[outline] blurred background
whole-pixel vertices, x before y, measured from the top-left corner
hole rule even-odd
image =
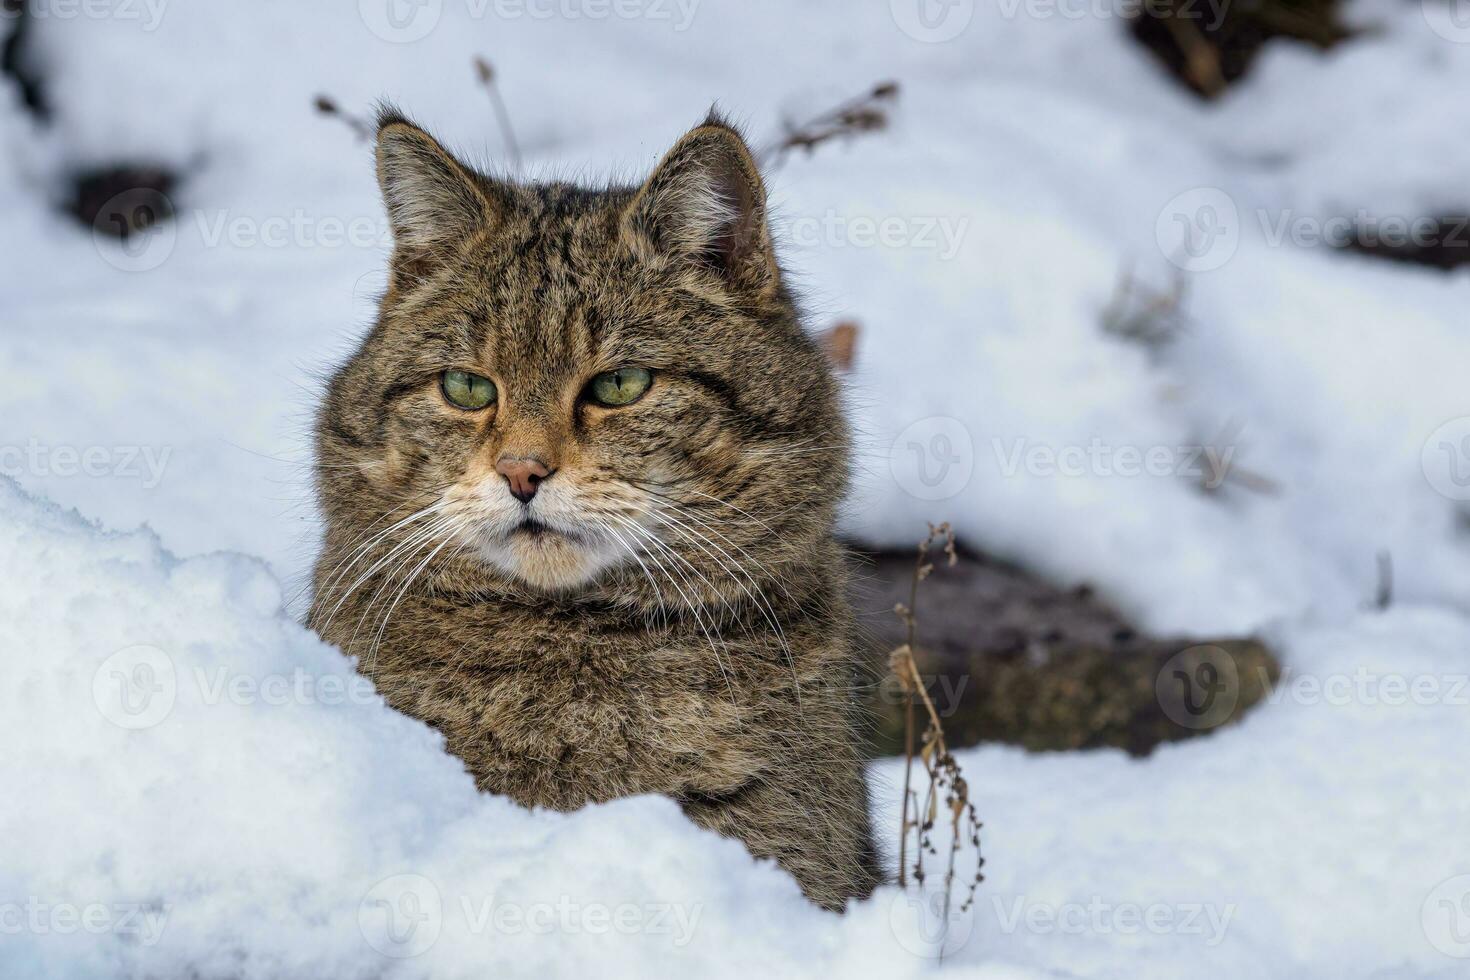
[[[310,488],[310,424],[321,381],[372,322],[391,246],[370,163],[373,104],[386,97],[472,162],[511,178],[634,182],[715,103],[741,125],[766,170],[779,248],[813,330],[828,344],[845,380],[859,451],[841,531],[854,548],[880,752],[901,747],[903,692],[880,677],[906,626],[891,610],[909,599],[917,543],[940,521],[956,532],[959,562],[929,575],[917,593],[916,658],[954,748],[984,746],[964,757],[991,856],[977,926],[961,945],[974,966],[998,950],[1025,976],[1189,975],[1447,977],[1470,971],[1470,799],[1459,763],[1470,734],[1470,331],[1470,6],[1463,0],[340,0],[238,4],[177,0],[5,0],[0,85],[0,206],[8,244],[0,287],[0,471],[30,493],[123,532],[146,524],[175,556],[239,551],[264,563],[297,613],[318,538]],[[985,891],[1049,901],[1192,896],[1241,908],[1235,926],[1207,951],[1189,936],[1003,928]]]

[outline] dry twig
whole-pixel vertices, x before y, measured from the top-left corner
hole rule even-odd
[[[522,168],[522,159],[518,143],[513,130],[506,105],[496,82],[496,75],[493,67],[484,57],[476,56],[474,60],[475,71],[478,79],[489,95],[500,131],[516,174],[520,175]]]
[[[1184,60],[1184,70],[1194,86],[1208,98],[1215,98],[1226,89],[1227,82],[1221,69],[1219,49],[1205,37],[1193,21],[1171,11],[1163,19]]]
[[[347,125],[358,139],[365,142],[372,140],[375,134],[375,129],[367,120],[349,113],[339,107],[333,99],[325,95],[318,95],[314,100],[314,106],[317,112],[325,116],[337,118]]]
[[[899,90],[897,82],[887,81],[878,84],[862,95],[844,102],[802,123],[787,121],[783,124],[784,136],[779,142],[762,153],[762,161],[772,165],[779,164],[792,150],[801,149],[810,154],[817,146],[839,137],[852,137],[862,133],[880,131],[887,128],[889,107],[896,98]]]
[[[845,320],[835,324],[819,336],[819,342],[832,367],[839,371],[846,373],[851,371],[855,365],[857,347],[859,336],[859,326],[855,321]]]
[[[1188,293],[1188,282],[1182,270],[1174,269],[1167,289],[1159,290],[1139,280],[1130,269],[1125,268],[1119,278],[1114,294],[1102,314],[1102,324],[1105,331],[1120,338],[1138,343],[1155,352],[1169,345],[1186,329],[1188,322],[1184,309]]]
[[[1377,557],[1378,584],[1374,604],[1375,608],[1381,611],[1389,609],[1393,601],[1393,566],[1391,552],[1385,549],[1378,552]]]
[[[914,659],[917,629],[916,604],[919,584],[935,571],[930,556],[935,548],[940,546],[949,566],[956,565],[957,555],[954,534],[948,523],[929,526],[929,533],[917,548],[909,601],[894,608],[906,627],[906,642],[890,654],[890,665],[906,695],[905,746],[905,773],[900,840],[899,887],[907,886],[909,834],[914,835],[914,861],[912,872],[915,882],[922,886],[925,880],[925,857],[939,855],[931,837],[939,816],[941,798],[948,815],[951,837],[944,879],[944,921],[947,925],[956,868],[956,858],[966,838],[976,851],[975,871],[959,910],[968,911],[973,903],[976,889],[983,878],[984,859],[980,852],[980,822],[959,764],[948,749],[939,713],[926,689]],[[918,755],[929,781],[922,805],[912,786],[912,771],[915,754],[916,708],[922,705],[928,720],[919,742]]]

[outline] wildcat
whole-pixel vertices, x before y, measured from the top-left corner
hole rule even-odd
[[[394,240],[388,288],[375,327],[329,383],[317,423],[317,487],[327,526],[308,623],[353,656],[392,706],[436,726],[484,790],[560,811],[641,792],[671,796],[697,824],[743,841],[754,856],[774,858],[817,904],[836,910],[880,883],[852,697],[856,668],[841,549],[833,537],[834,508],[846,485],[848,439],[835,382],[820,350],[804,331],[772,248],[763,182],[751,152],[737,131],[715,115],[680,139],[641,186],[599,189],[498,180],[472,170],[397,112],[380,114],[375,159]]]

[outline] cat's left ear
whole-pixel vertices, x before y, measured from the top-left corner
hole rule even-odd
[[[497,223],[501,216],[486,181],[441,146],[432,136],[387,106],[380,112],[376,151],[377,173],[395,244],[393,263],[395,279],[411,282],[429,272],[464,241]]]
[[[684,261],[716,273],[734,287],[762,292],[778,287],[779,271],[767,226],[765,189],[753,154],[738,131],[714,114],[679,140],[636,193],[623,217],[624,233],[637,253],[650,260]]]

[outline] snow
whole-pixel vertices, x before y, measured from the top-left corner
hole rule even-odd
[[[840,919],[815,909],[773,865],[752,863],[739,844],[697,831],[668,800],[638,797],[568,815],[529,811],[480,793],[430,729],[387,708],[344,658],[287,617],[278,581],[257,559],[219,553],[176,559],[148,531],[106,532],[4,483],[0,488],[0,615],[9,626],[0,649],[2,784],[46,788],[0,810],[0,916],[7,976],[426,976],[482,976],[495,971],[638,976],[675,964],[700,975],[919,975],[943,947],[945,970],[981,977],[1170,976],[1185,968],[1219,976],[1367,975],[1369,966],[1412,976],[1456,975],[1420,929],[1421,905],[1440,883],[1470,870],[1459,848],[1467,816],[1456,742],[1470,697],[1462,664],[1470,623],[1443,610],[1407,609],[1332,626],[1300,624],[1275,636],[1294,669],[1269,705],[1226,734],[1163,749],[1145,764],[1112,752],[1034,756],[999,746],[963,753],[985,818],[989,876],[973,915],[956,915],[941,939],[937,898],[887,887]],[[884,761],[873,772],[884,805],[879,826],[891,830],[898,766]]]
[[[1470,616],[1463,480],[1470,279],[1328,251],[1310,238],[1327,220],[1365,212],[1373,223],[1465,208],[1470,141],[1455,124],[1470,76],[1470,49],[1432,5],[1361,0],[1350,15],[1376,32],[1326,53],[1272,44],[1251,76],[1211,107],[1160,82],[1109,4],[957,3],[938,43],[906,4],[442,1],[421,5],[425,37],[394,42],[376,0],[234,5],[153,3],[32,6],[56,123],[38,130],[11,101],[0,107],[0,208],[11,243],[1,293],[0,499],[0,784],[0,971],[7,976],[423,976],[686,972],[909,976],[938,969],[983,978],[1239,976],[1464,977],[1470,927],[1470,794],[1463,779]],[[716,100],[757,138],[886,77],[903,85],[891,131],[784,161],[769,177],[779,236],[815,325],[851,316],[863,329],[850,398],[862,445],[846,531],[871,543],[909,544],[926,520],[952,519],[964,539],[1064,582],[1090,582],[1151,630],[1263,633],[1289,670],[1276,695],[1239,725],[1136,761],[1111,752],[1038,756],[993,746],[962,754],[984,820],[988,875],[973,915],[954,918],[938,965],[933,908],[891,887],[838,919],[807,906],[785,875],[689,825],[669,802],[637,798],[563,817],[480,796],[431,731],[384,708],[341,656],[293,623],[316,542],[307,438],[320,380],[370,321],[387,248],[367,147],[310,107],[319,92],[357,113],[385,94],[473,158],[504,170],[505,154],[469,59],[492,59],[532,174],[633,179]],[[185,167],[178,217],[131,254],[54,216],[65,173],[122,156]],[[1123,272],[1165,291],[1187,265],[1184,331],[1156,353],[1100,329]],[[1198,489],[1204,446],[1277,487]],[[124,709],[117,680],[173,678],[138,717]],[[1393,558],[1395,607],[1370,612],[1380,551]],[[428,918],[398,947],[383,927],[415,902]],[[898,771],[874,766],[875,797],[891,812]]]

